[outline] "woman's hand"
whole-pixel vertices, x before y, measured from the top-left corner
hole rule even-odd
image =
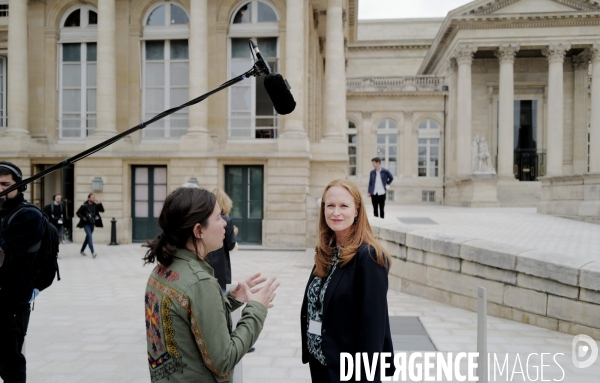
[[[251,291],[251,293],[255,293],[259,291],[259,288],[255,288],[255,286],[259,285],[268,280],[264,277],[260,278],[261,273],[256,273],[243,282],[239,282],[237,286],[230,291],[232,295],[238,302],[245,303],[249,300],[248,299],[246,292],[243,287],[243,283],[244,284],[248,285]]]
[[[243,285],[248,301],[256,301],[262,304],[268,309],[274,307],[272,302],[276,296],[275,291],[279,286],[280,284],[279,282],[275,283],[275,277],[273,277],[261,288],[255,293],[252,292],[247,284],[244,283]]]

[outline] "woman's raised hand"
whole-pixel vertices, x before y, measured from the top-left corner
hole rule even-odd
[[[257,273],[247,279],[243,282],[239,282],[237,286],[233,289],[231,291],[232,296],[239,302],[244,303],[248,302],[248,298],[246,292],[243,287],[243,283],[244,284],[248,285],[252,293],[256,293],[260,289],[255,287],[261,284],[267,280],[265,277],[260,278],[261,274]]]
[[[248,285],[249,284],[244,283],[243,286],[248,301],[256,301],[264,305],[268,309],[273,307],[273,301],[276,295],[275,290],[279,287],[280,283],[278,282],[275,283],[276,278],[273,277],[263,286],[254,290],[258,290],[259,291],[253,292]]]

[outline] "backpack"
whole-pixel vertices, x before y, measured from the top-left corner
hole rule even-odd
[[[36,253],[32,267],[32,274],[34,282],[34,288],[40,291],[42,291],[48,287],[53,283],[55,276],[60,280],[60,275],[58,263],[59,243],[59,238],[58,231],[55,226],[51,224],[49,218],[46,214],[42,213],[45,229],[44,235],[40,241],[30,247],[27,251],[29,253]],[[24,202],[9,215],[2,220],[2,228],[8,227],[15,216],[21,211],[28,208],[34,208],[40,211],[36,206],[30,203]],[[6,224],[3,223],[6,219]]]

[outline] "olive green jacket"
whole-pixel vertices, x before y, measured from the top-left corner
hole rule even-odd
[[[232,382],[234,366],[238,363],[257,339],[263,326],[267,313],[265,306],[255,301],[248,302],[236,327],[233,331],[230,313],[242,305],[228,292],[225,296],[213,274],[213,270],[205,261],[199,260],[195,254],[187,250],[179,249],[171,265],[165,266],[159,264],[152,272],[148,281],[145,297],[145,312],[148,359],[151,378],[152,382],[186,383],[191,382]]]

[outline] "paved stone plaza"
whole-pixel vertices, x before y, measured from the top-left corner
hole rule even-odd
[[[385,221],[402,222],[399,218],[430,218],[434,223],[417,225],[410,224],[416,228],[433,230],[487,240],[501,242],[530,249],[545,250],[570,256],[600,259],[600,225],[535,213],[537,208],[467,208],[433,205],[387,205],[385,210],[386,214]],[[372,218],[371,202],[367,202],[369,214]]]
[[[62,245],[60,262],[62,279],[38,297],[32,314],[26,348],[29,382],[111,382],[149,382],[146,354],[143,297],[145,286],[151,267],[142,267],[143,249],[137,244],[112,247],[97,245],[99,256],[95,259],[78,255],[79,245]],[[257,350],[243,359],[244,383],[275,382],[297,383],[310,381],[308,366],[302,365],[299,326],[300,304],[312,263],[312,251],[276,251],[240,250],[232,255],[233,279],[239,281],[257,270],[268,276],[277,276],[281,282],[274,308],[270,310],[264,330],[256,345]],[[572,248],[573,254],[598,253],[600,227],[552,217],[536,215],[532,209],[463,209],[442,207],[388,206],[386,220],[401,217],[427,217],[439,223],[434,229],[462,231],[484,238],[495,234],[494,240],[510,239],[527,243],[534,239],[541,245],[552,246],[555,251]],[[561,379],[563,373],[552,360],[553,354],[560,353],[555,359],[564,371],[564,383],[596,383],[600,374],[600,360],[587,369],[576,369],[571,361],[571,344],[574,336],[507,320],[488,317],[489,352],[496,353],[500,361],[509,353],[509,371],[515,369],[514,382],[534,381],[541,362],[539,353],[551,353],[544,360],[544,380]],[[388,291],[390,316],[418,316],[437,350],[454,353],[476,351],[476,313],[394,291]],[[523,380],[518,363],[516,367],[517,353],[525,371],[528,354],[537,353],[529,358],[529,379]],[[495,381],[506,382],[506,371],[501,379],[499,372]]]

